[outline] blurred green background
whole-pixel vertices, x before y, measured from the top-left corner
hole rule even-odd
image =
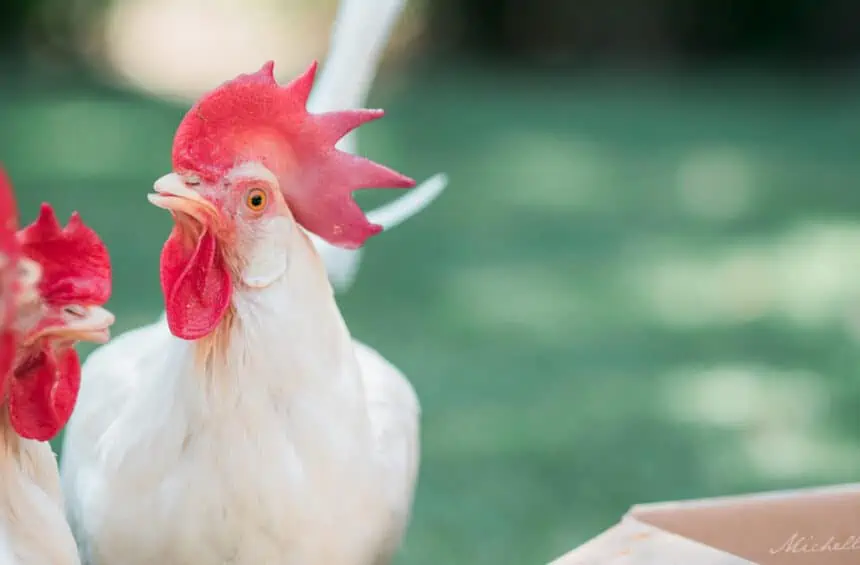
[[[356,285],[338,299],[354,335],[381,351],[412,379],[424,405],[423,463],[412,529],[397,563],[406,565],[546,563],[612,524],[633,503],[852,481],[860,475],[860,161],[860,78],[856,64],[860,8],[847,2],[742,2],[718,12],[710,2],[492,2],[442,0],[411,5],[374,86],[369,105],[386,107],[388,118],[361,129],[360,150],[419,179],[444,170],[452,182],[439,201],[409,223],[370,241]],[[155,178],[168,171],[171,136],[194,91],[234,75],[204,59],[181,61],[170,77],[166,60],[137,61],[152,34],[170,50],[172,35],[123,31],[145,17],[139,13],[109,34],[112,2],[43,2],[5,4],[6,42],[0,78],[0,158],[14,179],[24,220],[31,221],[41,200],[51,201],[63,215],[77,208],[110,245],[114,261],[116,333],[152,321],[162,309],[156,267],[170,219],[144,199]],[[286,2],[277,9],[318,33],[295,34],[310,56],[322,56],[336,2]],[[242,51],[242,70],[256,69],[270,54]],[[284,56],[283,77],[304,66],[306,59]],[[392,197],[390,192],[359,196],[368,207]],[[125,47],[105,37],[139,38]]]

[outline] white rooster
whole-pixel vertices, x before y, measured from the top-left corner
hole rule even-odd
[[[0,171],[0,215],[3,219],[0,237],[3,318],[2,367],[0,374],[0,562],[4,565],[76,565],[80,563],[74,539],[65,518],[56,459],[49,443],[65,424],[74,406],[80,380],[80,364],[73,345],[80,339],[105,343],[114,317],[101,307],[110,294],[110,268],[106,249],[95,233],[75,217],[67,228],[61,229],[50,207],[45,204],[37,222],[15,234],[16,213],[10,187]]]
[[[314,67],[284,88],[276,84],[271,63],[256,73],[240,76],[203,97],[180,123],[173,149],[174,172],[157,181],[151,202],[172,211],[177,224],[162,252],[161,273],[167,315],[158,323],[127,333],[93,353],[87,361],[79,405],[66,431],[61,474],[69,517],[86,565],[219,564],[379,565],[391,562],[409,519],[419,460],[419,406],[410,383],[373,349],[353,341],[339,313],[326,271],[305,229],[336,246],[356,249],[382,228],[369,222],[348,195],[357,187],[412,186],[414,182],[379,165],[333,148],[342,136],[382,112],[364,110],[307,115],[305,108],[314,78]],[[343,3],[340,17],[354,8],[361,0]]]

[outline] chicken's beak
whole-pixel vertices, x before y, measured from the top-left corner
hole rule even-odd
[[[49,337],[73,342],[84,341],[103,344],[110,340],[110,329],[116,318],[110,311],[98,306],[72,306],[63,310],[62,321],[45,325],[29,336],[26,342],[31,343],[40,338]]]
[[[180,176],[175,173],[170,173],[158,179],[154,184],[155,193],[148,195],[149,203],[172,212],[184,213],[196,219],[202,223],[218,214],[216,207],[197,192],[187,186]]]

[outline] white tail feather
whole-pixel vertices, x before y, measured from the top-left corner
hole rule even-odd
[[[320,112],[364,107],[369,90],[377,71],[381,56],[396,22],[406,4],[406,0],[341,0],[332,30],[328,55],[308,102],[309,112]],[[387,231],[418,213],[433,201],[446,187],[448,180],[446,175],[439,173],[400,198],[369,213],[370,222],[382,225]],[[349,250],[336,247],[309,233],[310,237],[325,265],[330,281],[337,292],[345,292],[353,283],[361,261],[362,250]],[[356,155],[358,149],[354,131],[338,142],[337,148]]]
[[[369,221],[382,226],[384,230],[390,230],[419,212],[425,208],[442,193],[448,183],[448,176],[442,172],[437,174],[395,200],[372,211],[367,214]]]
[[[315,112],[362,108],[378,68],[382,53],[394,26],[405,5],[406,0],[341,0],[332,30],[328,54],[308,103],[308,110]],[[357,150],[354,131],[341,139],[337,145],[338,149],[355,154]]]
[[[443,173],[438,173],[418,186],[395,200],[368,213],[369,220],[373,223],[382,225],[384,230],[390,230],[424,209],[440,195],[447,185],[448,177]],[[308,233],[326,267],[329,279],[335,290],[341,294],[350,288],[355,279],[361,260],[363,249],[351,250],[334,246],[312,234]]]

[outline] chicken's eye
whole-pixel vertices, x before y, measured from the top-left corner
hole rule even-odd
[[[82,306],[78,305],[72,305],[64,308],[64,312],[72,317],[77,318],[82,318],[86,316],[86,312]]]
[[[248,208],[255,212],[260,212],[266,208],[267,202],[267,194],[263,189],[257,188],[252,188],[247,192],[246,199],[246,204]]]

